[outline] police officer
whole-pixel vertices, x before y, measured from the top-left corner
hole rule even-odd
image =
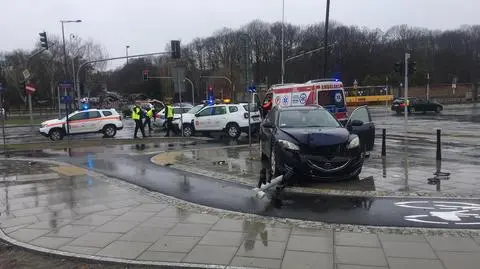
[[[146,137],[143,124],[142,123],[141,116],[142,118],[142,110],[138,104],[139,103],[135,103],[135,105],[132,109],[132,118],[135,122],[135,128],[134,135],[134,139],[138,139],[137,134],[139,129],[140,129],[143,137],[144,138]]]
[[[148,124],[149,132],[149,136],[151,136],[152,129],[151,124],[151,119],[152,119],[154,114],[153,107],[150,103],[147,108],[145,120],[144,125],[144,129]]]
[[[167,132],[165,136],[168,137],[170,136],[170,131],[172,130],[173,132],[173,124],[174,110],[172,104],[171,106],[171,102],[168,102],[166,107],[165,110],[165,116],[167,120],[166,124],[167,130]]]

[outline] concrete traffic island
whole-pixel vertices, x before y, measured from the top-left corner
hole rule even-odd
[[[0,189],[1,213],[0,218],[1,238],[15,245],[40,252],[84,259],[131,264],[165,266],[164,268],[355,268],[478,268],[480,249],[480,234],[470,230],[400,229],[331,224],[258,216],[210,208],[182,201],[79,167],[53,161],[46,163],[36,159],[26,160],[10,160],[0,162],[6,176],[24,179],[24,167],[31,167],[29,175],[32,179],[33,171],[38,170],[34,181],[3,181]],[[170,162],[162,159],[166,165]],[[176,153],[168,158],[175,158]]]

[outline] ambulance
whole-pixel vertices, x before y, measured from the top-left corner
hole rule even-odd
[[[343,83],[337,79],[318,79],[299,84],[294,83],[290,84],[273,85],[268,91],[265,97],[262,107],[265,111],[269,111],[274,106],[298,106],[319,105],[323,107],[335,116],[335,118],[341,122],[347,121],[348,115]]]

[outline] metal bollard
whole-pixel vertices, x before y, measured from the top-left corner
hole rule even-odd
[[[441,129],[437,129],[436,131],[437,137],[436,154],[436,160],[440,160],[442,159],[441,150]]]
[[[382,130],[382,151],[381,155],[384,156],[386,156],[386,130],[384,127]]]

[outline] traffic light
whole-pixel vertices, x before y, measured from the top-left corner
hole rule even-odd
[[[415,73],[416,71],[416,61],[409,61],[408,64],[408,74],[411,75]]]
[[[400,75],[401,76],[405,75],[404,74],[404,63],[400,62],[396,62],[394,65],[394,71]]]
[[[46,49],[48,49],[48,42],[46,32],[41,32],[43,33],[39,33],[40,38],[41,46],[42,47]]]
[[[148,70],[144,70],[143,73],[143,79],[144,81],[148,81],[149,79],[149,71]]]
[[[174,59],[179,59],[181,58],[181,54],[180,41],[178,40],[172,40],[171,43],[171,47],[172,53],[171,57]]]

